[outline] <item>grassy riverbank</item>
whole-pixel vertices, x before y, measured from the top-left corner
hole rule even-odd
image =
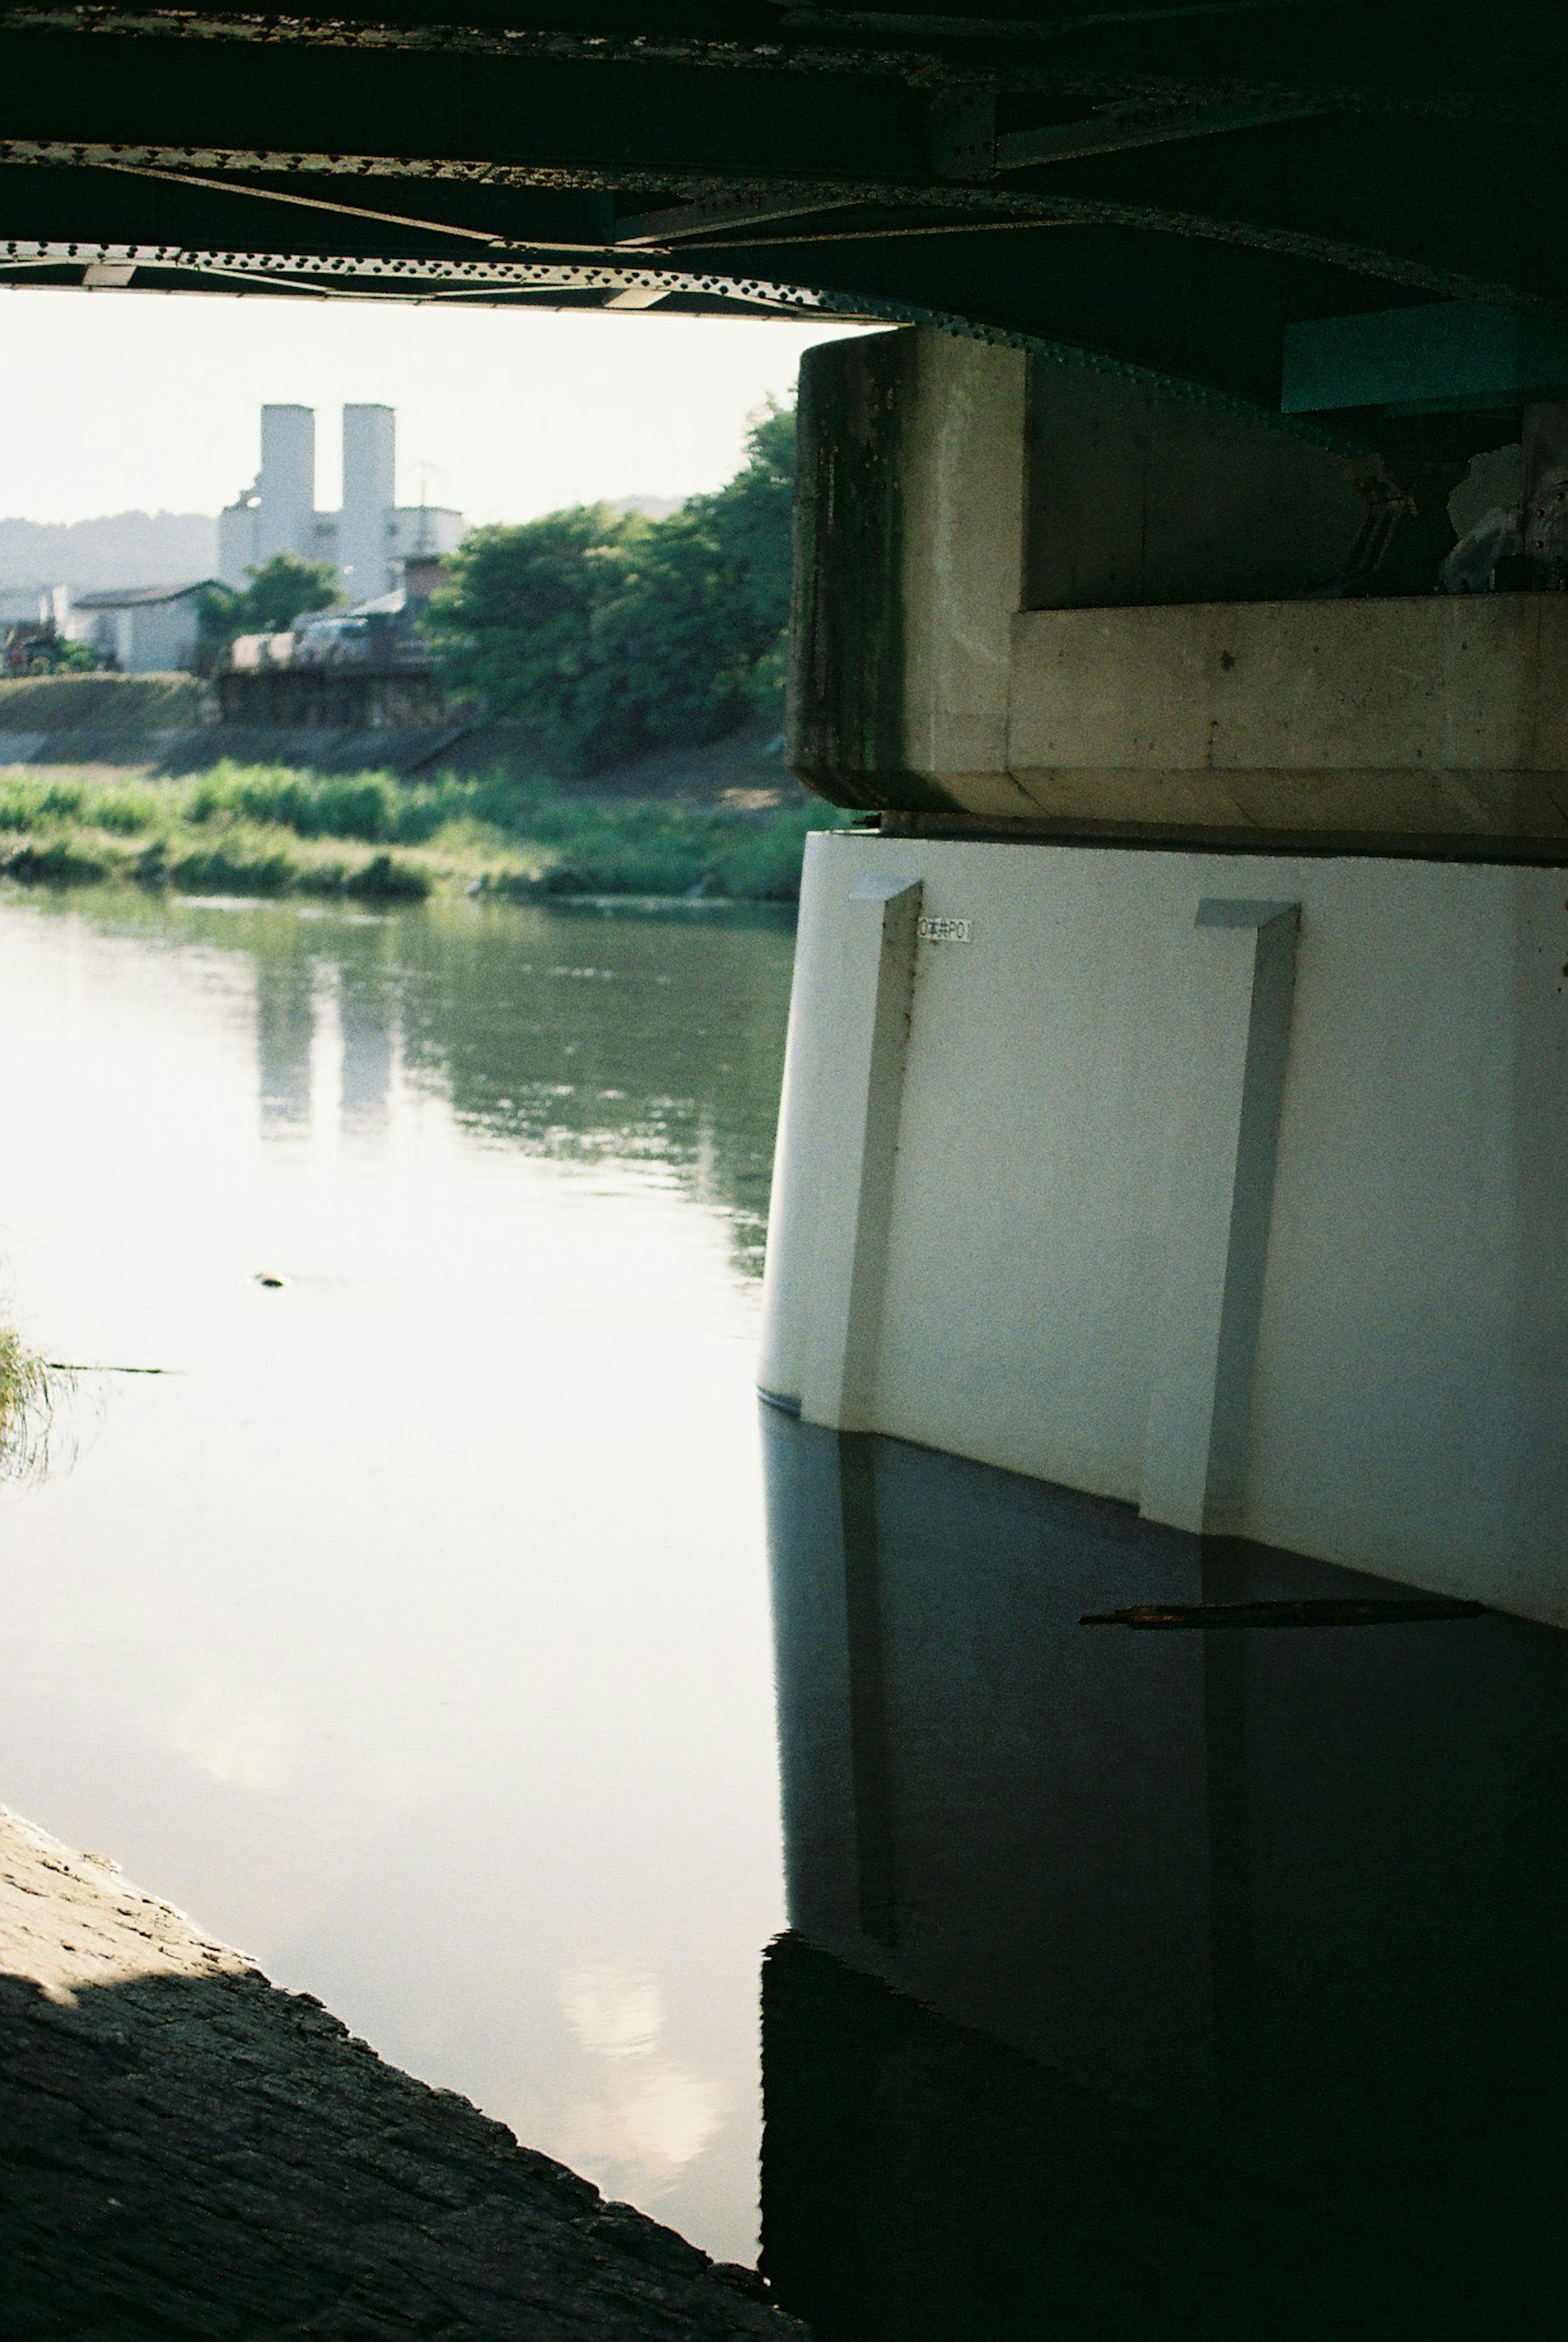
[[[410,781],[382,772],[329,776],[290,768],[224,765],[187,780],[16,771],[0,775],[0,874],[21,883],[64,886],[115,880],[189,894],[305,895],[411,901],[443,893],[487,891],[520,897],[624,894],[785,902],[795,898],[805,833],[848,818],[801,794],[779,801],[704,804],[577,796],[504,778]]]

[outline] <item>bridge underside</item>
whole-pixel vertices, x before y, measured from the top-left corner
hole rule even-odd
[[[790,762],[815,789],[873,817],[808,855],[770,1255],[764,1385],[808,1420],[848,1433],[889,1432],[1105,1497],[1199,1540],[1233,1538],[1568,1619],[1568,1194],[1561,1135],[1568,1091],[1568,694],[1563,683],[1568,578],[1568,11],[1543,0],[954,0],[889,9],[816,0],[479,0],[462,16],[397,0],[338,15],[35,0],[0,7],[0,274],[12,282],[865,320],[928,329],[840,339],[812,353],[803,379]]]
[[[1077,351],[1278,412],[1285,331],[1301,321],[1441,301],[1479,303],[1552,327],[1568,320],[1568,252],[1559,231],[1568,18],[1542,0],[1009,0],[888,9],[784,0],[517,0],[456,9],[389,0],[337,14],[37,1],[0,9],[0,278],[24,283],[764,315],[788,312],[936,324]],[[1359,445],[1448,457],[1496,439],[1486,416],[1392,414],[1384,399],[1351,409],[1337,396],[1335,427]]]

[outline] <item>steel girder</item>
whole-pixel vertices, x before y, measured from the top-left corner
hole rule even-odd
[[[1282,334],[1296,319],[1455,298],[1568,319],[1568,247],[1562,232],[1568,11],[1541,0],[1017,0],[1002,18],[959,0],[898,11],[769,0],[517,0],[459,9],[390,0],[336,15],[154,5],[0,5],[0,279],[504,303],[925,319],[1164,377],[1187,394],[1278,410]],[[1360,439],[1410,437],[1411,419],[1357,416]],[[1487,425],[1422,424],[1454,443]]]

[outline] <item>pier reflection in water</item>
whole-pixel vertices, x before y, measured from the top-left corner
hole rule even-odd
[[[1127,1510],[888,1440],[837,1436],[765,1411],[790,1928],[764,1961],[764,2262],[782,2297],[829,2342],[1076,2342],[1076,2337],[1535,2337],[1563,2330],[1568,2123],[1568,1681],[1564,1636],[1496,1615],[1430,1623],[1164,1632],[1082,1626],[1080,1616],[1142,1603],[1407,1596],[1411,1590],[1256,1547],[1198,1544]]]
[[[723,2253],[749,2257],[755,2235],[757,1992],[761,1949],[781,1922],[773,1729],[754,1430],[756,1289],[792,938],[784,926],[436,905],[385,917],[133,897],[0,906],[6,1259],[28,1327],[53,1355],[178,1373],[85,1385],[88,1434],[76,1468],[1,1500],[0,1796],[323,1997],[386,2057],[466,2093],[551,2150]],[[1497,1616],[1419,1626],[1170,1634],[1077,1625],[1136,1602],[1405,1592],[1275,1555],[1202,1552],[1127,1511],[884,1440],[841,1440],[765,1410],[791,1930],[761,1959],[766,2117],[762,2157],[766,2263],[824,2342],[1552,2336],[1562,2327],[1567,1738],[1563,1637]]]

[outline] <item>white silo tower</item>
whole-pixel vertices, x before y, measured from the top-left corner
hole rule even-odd
[[[343,411],[343,496],[337,544],[340,583],[352,604],[378,598],[391,591],[395,462],[395,416],[394,408],[381,405],[345,405]]]
[[[291,553],[305,560],[315,556],[315,412],[309,407],[294,405],[265,405],[261,411],[261,463],[255,525],[255,560],[261,564],[278,553]]]

